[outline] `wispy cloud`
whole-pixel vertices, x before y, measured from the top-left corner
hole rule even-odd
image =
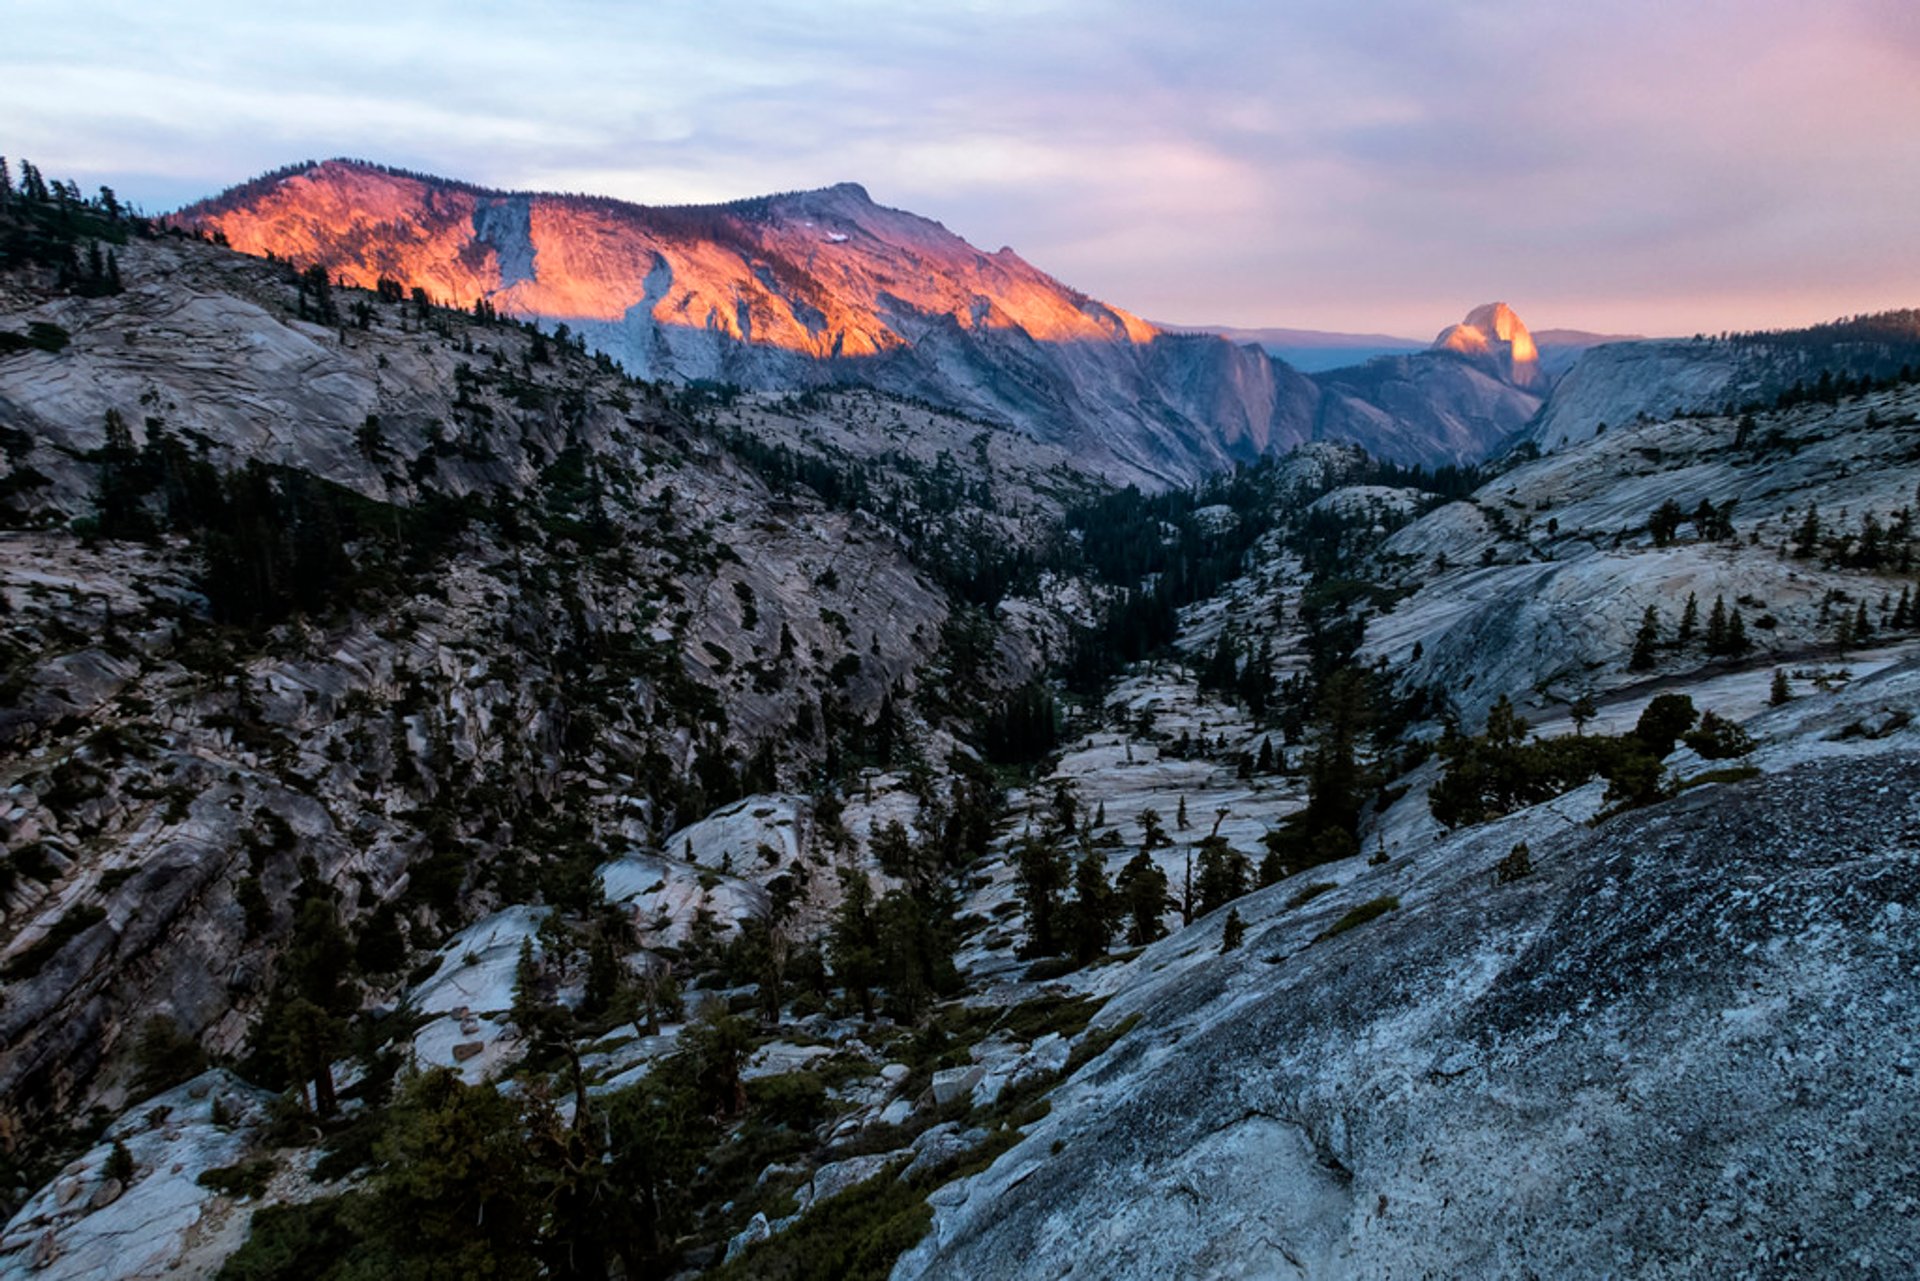
[[[1398,0],[1220,0],[1201,7],[1154,0],[695,3],[592,0],[545,4],[350,1],[292,11],[222,0],[174,5],[10,0],[0,67],[0,148],[164,208],[292,159],[349,153],[503,186],[597,190],[649,202],[701,201],[857,178],[880,199],[936,217],[989,249],[1004,243],[1074,284],[1155,318],[1428,332],[1494,294],[1539,323],[1670,331],[1785,322],[1920,300],[1920,9],[1903,0],[1597,1],[1579,6]]]

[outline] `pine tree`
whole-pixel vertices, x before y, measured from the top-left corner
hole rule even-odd
[[[1118,894],[1128,922],[1128,944],[1138,948],[1155,941],[1165,934],[1162,917],[1169,903],[1168,877],[1144,850],[1132,858],[1123,869],[1117,881]]]
[[[1699,613],[1699,605],[1696,593],[1690,592],[1685,604],[1675,637],[1675,646],[1684,648],[1692,639],[1698,627]]]
[[[510,1008],[510,1019],[526,1041],[532,1042],[543,1029],[546,1015],[545,977],[536,957],[531,936],[523,936],[517,958]]]
[[[957,981],[952,964],[952,934],[949,908],[942,895],[925,899],[898,889],[881,898],[877,911],[880,968],[887,981],[887,1012],[899,1022],[917,1022],[935,997],[952,991]]]
[[[1197,910],[1202,916],[1247,893],[1250,873],[1249,861],[1245,855],[1231,848],[1228,842],[1215,833],[1202,840],[1199,847],[1199,875],[1197,885]]]
[[[1316,720],[1315,742],[1307,758],[1308,799],[1303,818],[1314,841],[1329,845],[1352,845],[1356,838],[1360,809],[1369,784],[1357,754],[1359,740],[1372,716],[1371,699],[1364,675],[1347,667],[1335,671],[1322,690]]]
[[[1793,555],[1797,558],[1806,558],[1812,555],[1818,546],[1821,535],[1821,524],[1816,507],[1810,503],[1806,514],[1794,537]]]
[[[603,932],[595,931],[589,943],[588,966],[584,990],[580,1002],[579,1013],[584,1018],[596,1018],[607,1013],[612,1007],[621,975],[620,965],[611,942]]]
[[[1198,683],[1202,690],[1224,693],[1233,690],[1238,679],[1239,669],[1237,652],[1224,628],[1218,638],[1215,648],[1199,673]]]
[[[1060,895],[1070,878],[1067,856],[1050,839],[1030,833],[1020,843],[1015,852],[1017,886],[1025,908],[1027,939],[1023,954],[1032,957],[1056,956],[1061,950],[1060,925]]]
[[[1773,673],[1770,694],[1770,704],[1777,706],[1786,703],[1792,698],[1788,677],[1785,669],[1776,668]]]
[[[1743,616],[1738,608],[1731,611],[1728,624],[1727,647],[1727,654],[1734,656],[1744,655],[1752,649],[1752,643],[1749,638]]]
[[[880,978],[878,929],[873,914],[873,895],[869,877],[857,868],[842,868],[839,873],[842,895],[829,935],[828,954],[835,975],[847,996],[857,1003],[864,1018],[870,1021],[874,1014],[874,988]]]
[[[1646,608],[1638,630],[1629,663],[1629,669],[1637,671],[1649,670],[1655,665],[1660,638],[1658,613],[1655,605],[1649,604]]]
[[[1585,724],[1590,722],[1597,716],[1597,707],[1591,692],[1583,692],[1570,707],[1570,716],[1576,728],[1576,736],[1582,736]]]
[[[1243,943],[1246,927],[1236,908],[1230,910],[1228,916],[1223,924],[1221,950],[1222,954],[1239,948]]]
[[[1137,821],[1142,831],[1142,851],[1149,854],[1155,849],[1171,845],[1172,841],[1165,831],[1157,811],[1149,806],[1141,810],[1137,817]]]
[[[1708,654],[1717,656],[1729,653],[1729,623],[1724,596],[1717,595],[1709,616],[1705,636],[1705,647]]]
[[[1665,500],[1654,510],[1649,519],[1649,531],[1656,546],[1665,547],[1671,542],[1680,524],[1685,519],[1682,507],[1674,500],[1670,498]]]
[[[1084,965],[1105,954],[1111,938],[1116,907],[1114,891],[1107,881],[1102,858],[1089,848],[1082,855],[1075,867],[1073,917],[1074,951],[1077,962]]]

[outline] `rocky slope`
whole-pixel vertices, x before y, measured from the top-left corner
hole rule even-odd
[[[5,329],[58,325],[66,345],[0,358],[0,419],[7,425],[9,526],[0,536],[8,690],[0,717],[6,841],[1,1093],[15,1118],[123,1098],[125,1060],[143,1018],[160,1015],[216,1051],[237,1051],[263,993],[294,885],[310,876],[339,889],[350,918],[395,906],[416,945],[459,917],[454,902],[488,903],[575,852],[657,842],[751,776],[762,787],[815,769],[839,720],[859,725],[890,699],[909,710],[923,670],[940,650],[949,600],[910,553],[959,562],[976,547],[1018,548],[1080,481],[1054,478],[1042,516],[1012,504],[969,522],[973,500],[948,494],[942,510],[973,539],[906,535],[762,476],[664,398],[559,345],[539,364],[521,329],[374,303],[365,328],[303,322],[283,270],[189,242],[133,240],[118,250],[127,292],[88,300],[15,273],[0,287]],[[265,520],[302,518],[298,502],[321,502],[331,528],[303,520],[262,573],[210,602],[205,566],[228,545],[185,507],[185,486],[235,486],[259,466],[281,497]],[[1027,492],[995,432],[908,405],[887,407],[889,438],[909,456],[966,441],[969,479],[982,491]],[[857,457],[847,462],[906,523],[938,486],[904,467]],[[345,537],[350,566],[326,560],[328,603],[282,621],[274,601],[298,602],[305,540]],[[111,537],[92,529],[116,466],[140,495]],[[1012,631],[978,679],[1022,680],[1037,660]],[[797,432],[847,415],[789,407],[783,419]],[[270,526],[243,526],[234,537],[273,539]]]
[[[500,192],[340,160],[274,173],[179,212],[177,222],[217,232],[241,251],[324,265],[346,282],[371,288],[382,275],[463,308],[483,299],[503,313],[562,323],[642,377],[719,381],[761,391],[851,381],[1018,426],[1105,476],[1161,487],[1317,438],[1357,441],[1383,457],[1430,464],[1478,459],[1530,417],[1538,403],[1499,381],[1532,368],[1510,361],[1463,387],[1454,362],[1417,361],[1366,389],[1349,379],[1327,397],[1299,372],[1252,347],[1201,334],[1170,334],[1048,278],[1007,249],[985,254],[931,220],[877,205],[855,184],[700,208],[647,208],[604,199]]]
[[[1180,493],[1113,492],[1087,479],[1072,448],[872,390],[668,388],[522,326],[339,288],[187,238],[137,236],[84,213],[81,226],[115,244],[124,292],[41,258],[0,271],[1,782],[7,797],[0,1017],[1,1273],[348,1277],[450,1264],[475,1273],[779,1276],[1750,1274],[1913,1271],[1916,832],[1920,830],[1920,623],[1912,603],[1919,391],[1907,384],[1733,418],[1662,420],[1468,475],[1416,475],[1322,441]],[[1523,717],[1499,769],[1605,751],[1604,766],[1475,814],[1437,817],[1504,695]],[[1639,737],[1677,695],[1717,715],[1710,736]],[[1521,391],[1447,350],[1380,380],[1433,370]]]
[[[1690,340],[1608,341],[1585,352],[1556,386],[1542,413],[1520,439],[1546,452],[1589,439],[1609,428],[1697,413],[1725,413],[1771,405],[1797,390],[1813,400],[1828,397],[1835,379],[1886,381],[1920,369],[1920,314],[1909,310],[1858,316],[1804,329],[1696,337]]]
[[[1246,942],[1221,956],[1218,917],[1141,953],[1100,1022],[1131,1029],[987,1172],[938,1196],[933,1230],[895,1275],[1468,1276],[1907,1274],[1920,1264],[1910,1219],[1920,1176],[1912,1038],[1920,1023],[1911,975],[1920,958],[1920,866],[1915,859],[1920,743],[1909,729],[1850,758],[1800,764],[1735,787],[1704,787],[1660,809],[1593,830],[1532,812],[1355,873],[1305,905],[1285,881],[1238,903]],[[1908,665],[1899,681],[1860,686],[1856,709],[1919,710],[1920,670]],[[1515,884],[1498,884],[1493,865],[1524,839],[1538,871]],[[1356,908],[1386,903],[1377,919],[1338,930]]]
[[[1445,688],[1464,715],[1475,719],[1501,694],[1558,703],[1695,668],[1705,657],[1703,631],[1716,598],[1743,614],[1751,649],[1732,663],[1759,666],[1836,659],[1841,628],[1864,604],[1876,625],[1903,584],[1901,554],[1860,556],[1862,538],[1877,543],[1888,528],[1909,529],[1920,475],[1920,390],[1909,385],[1829,405],[1760,413],[1744,439],[1738,417],[1703,417],[1638,424],[1518,465],[1461,501],[1439,505],[1383,541],[1380,574],[1413,593],[1370,625],[1367,652],[1403,666],[1408,680]],[[1648,606],[1658,611],[1662,645],[1652,666],[1636,673],[1626,663]],[[1731,531],[1705,531],[1693,522],[1703,501],[1730,514]],[[1657,510],[1669,502],[1686,516],[1664,540],[1652,531]],[[1696,633],[1688,645],[1673,646],[1690,596],[1697,602]],[[1811,511],[1820,531],[1811,545],[1800,537]]]

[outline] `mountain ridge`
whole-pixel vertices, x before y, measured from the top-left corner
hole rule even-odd
[[[1538,410],[1444,372],[1402,381],[1399,398],[1356,406],[1257,349],[1208,335],[1174,333],[1064,284],[1005,248],[988,254],[928,217],[875,204],[857,182],[706,206],[648,207],[608,198],[504,192],[358,162],[329,160],[274,172],[176,212],[174,223],[217,234],[242,252],[321,264],[344,281],[372,288],[383,275],[464,307],[481,300],[503,313],[562,323],[642,378],[730,383],[755,391],[857,383],[1012,425],[1070,451],[1091,472],[1160,489],[1314,439],[1347,439],[1395,461],[1436,465],[1484,458]]]

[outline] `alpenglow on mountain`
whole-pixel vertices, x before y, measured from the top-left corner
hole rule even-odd
[[[1351,440],[1392,461],[1433,464],[1478,460],[1524,425],[1540,407],[1529,368],[1502,368],[1437,352],[1399,358],[1356,378],[1351,370],[1310,378],[1263,351],[1208,334],[1173,334],[1056,281],[1007,248],[988,254],[928,218],[878,205],[856,183],[701,207],[648,207],[597,197],[501,192],[351,161],[335,160],[286,168],[179,211],[173,221],[218,233],[240,251],[326,266],[341,282],[371,288],[382,276],[461,308],[485,300],[501,313],[561,323],[641,377],[671,381],[714,381],[759,390],[860,383],[1022,429],[1113,478],[1162,487],[1316,439]]]
[[[333,269],[241,254],[21,166],[22,188],[0,181],[0,1227],[0,1278],[363,1281],[368,1277],[763,1278],[1514,1277],[1920,1277],[1920,983],[1920,311],[1860,317],[1810,330],[1601,347],[1556,384],[1523,449],[1487,466],[1420,472],[1323,440],[1165,494],[1108,484],[1065,448],[869,387],[724,393],[633,378],[579,343],[486,308],[339,285]],[[1475,395],[1539,402],[1480,361],[1511,359],[1520,328],[1495,306],[1467,321],[1489,350],[1405,353],[1309,381],[1321,416],[1378,414],[1406,440],[1468,430]],[[1164,338],[1057,346],[1150,355]]]

